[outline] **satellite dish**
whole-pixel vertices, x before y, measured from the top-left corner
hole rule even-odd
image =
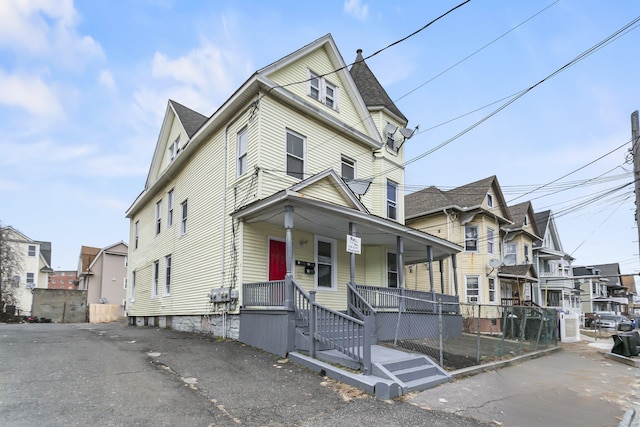
[[[372,182],[372,179],[355,179],[353,180],[347,180],[346,183],[349,188],[358,196],[364,195],[368,190]]]
[[[396,130],[397,132],[398,127],[390,123],[388,123],[385,127],[385,131],[390,134],[395,134]]]
[[[415,129],[400,128],[400,132],[405,139],[408,139],[412,137],[415,132],[417,128]]]
[[[500,267],[501,263],[499,259],[493,258],[489,260],[489,264],[492,268],[496,268]]]

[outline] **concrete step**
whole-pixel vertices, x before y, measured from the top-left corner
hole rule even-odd
[[[392,371],[392,374],[396,376],[400,380],[405,383],[416,380],[431,377],[431,376],[440,374],[439,369],[434,366],[428,365],[422,365],[424,366],[413,367],[397,371]]]
[[[395,371],[415,367],[427,365],[428,361],[423,357],[413,357],[409,358],[400,360],[392,362],[384,363],[383,366],[390,371]]]
[[[410,381],[404,383],[408,392],[423,391],[437,386],[438,385],[449,382],[450,378],[448,375],[438,374],[423,378]]]

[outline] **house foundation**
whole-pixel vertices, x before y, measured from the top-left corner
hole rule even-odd
[[[223,314],[190,315],[156,316],[129,316],[128,321],[128,325],[142,327],[142,326],[172,329],[177,331],[207,334],[211,334],[217,337],[239,339],[240,323],[239,315],[235,314],[221,313]]]

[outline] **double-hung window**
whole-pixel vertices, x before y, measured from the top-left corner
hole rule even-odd
[[[523,250],[524,248],[524,261],[525,263],[529,263],[530,259],[529,258],[529,245],[526,245],[525,243]]]
[[[517,265],[517,247],[516,243],[506,243],[505,247],[505,251],[504,262],[507,265]]]
[[[34,245],[29,245],[28,248],[28,256],[36,256],[36,246]]]
[[[338,88],[324,78],[317,75],[315,73],[309,72],[309,83],[308,92],[309,96],[313,98],[332,109],[337,110],[338,104]]]
[[[160,273],[159,268],[159,261],[155,261],[153,264],[152,279],[152,298],[154,298],[158,295],[158,291],[159,273]]]
[[[347,157],[342,156],[341,161],[341,177],[346,181],[355,179],[355,161]]]
[[[487,228],[487,253],[490,254],[494,254],[495,249],[494,236],[494,229],[490,228]]]
[[[174,198],[174,191],[172,188],[167,194],[167,227],[171,227],[173,223]]]
[[[134,249],[136,249],[138,248],[139,240],[139,221],[136,221],[134,224]]]
[[[304,158],[305,148],[305,138],[287,129],[286,136],[286,174],[299,179],[304,179],[304,174],[305,162]]]
[[[248,128],[245,126],[237,135],[236,153],[237,161],[236,171],[237,170],[236,176],[238,177],[242,175],[246,172],[247,168],[247,157],[248,135]]]
[[[387,252],[387,287],[392,288],[399,288],[398,279],[398,261],[397,254],[392,252]]]
[[[180,150],[180,136],[178,136],[175,141],[171,144],[170,145],[168,149],[169,151],[169,159],[171,163],[177,156]]]
[[[155,216],[155,220],[156,224],[155,229],[155,233],[156,235],[160,234],[161,230],[161,216],[162,202],[161,200],[156,203]]]
[[[182,235],[186,233],[187,231],[187,224],[188,204],[186,199],[181,205],[181,219],[180,234]]]
[[[334,289],[336,281],[336,241],[332,239],[320,238],[316,238],[317,274],[317,288],[324,289]]]
[[[496,302],[496,291],[495,278],[491,276],[488,280],[489,301],[489,302],[493,303]]]
[[[387,217],[391,219],[397,219],[397,183],[387,179]]]
[[[135,301],[136,281],[136,270],[132,271],[131,280],[130,297],[130,301]]]
[[[466,299],[468,303],[479,303],[479,276],[465,276],[466,290]]]
[[[28,289],[32,289],[35,285],[35,274],[33,273],[26,273],[26,286]]]
[[[165,258],[165,276],[164,291],[164,295],[169,295],[170,293],[171,275],[171,270],[172,256],[168,254]]]
[[[465,251],[470,252],[478,252],[478,227],[474,225],[466,225],[465,228]]]

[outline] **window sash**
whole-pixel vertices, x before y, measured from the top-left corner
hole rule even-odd
[[[156,204],[156,227],[155,231],[157,236],[161,231],[161,217],[162,201],[158,201]]]
[[[398,261],[397,254],[392,252],[387,252],[387,287],[392,288],[399,288],[398,279]]]
[[[28,248],[28,256],[36,256],[36,246],[34,245],[29,245]]]
[[[492,254],[494,254],[495,247],[494,244],[494,230],[491,228],[487,228],[487,253]]]
[[[336,242],[329,239],[318,238],[316,241],[316,261],[317,265],[316,282],[317,288],[327,289],[331,289],[335,288],[336,259],[335,248]]]
[[[181,205],[182,214],[181,225],[181,234],[185,234],[187,231],[187,223],[188,207],[187,200],[185,200]]]
[[[341,175],[343,179],[347,180],[351,180],[355,179],[355,161],[345,157],[342,157],[341,162]]]
[[[488,278],[489,301],[490,302],[496,302],[496,295],[495,278]]]
[[[479,276],[466,276],[465,280],[466,292],[466,298],[468,303],[478,303],[480,298],[479,291]]]
[[[26,273],[26,283],[35,283],[35,274],[33,273]]]
[[[505,254],[504,258],[505,264],[510,265],[516,265],[517,263],[517,247],[516,243],[507,243],[505,246]]]
[[[171,255],[169,255],[165,257],[165,276],[164,293],[165,295],[169,295],[170,293],[171,277],[171,269],[172,259]]]
[[[173,189],[168,192],[167,199],[167,227],[171,227],[173,223],[174,198],[174,191]]]
[[[487,206],[491,208],[493,207],[493,196],[491,194],[487,194]]]
[[[397,219],[397,203],[396,205],[397,197],[397,184],[387,179],[387,217],[391,219]]]
[[[478,252],[478,226],[465,226],[465,251],[470,252]]]
[[[159,261],[155,261],[153,265],[152,284],[152,297],[156,297],[158,294],[159,269]]]
[[[296,135],[289,131],[287,131],[286,138],[286,152],[287,150],[286,171],[287,175],[292,176],[299,179],[303,179],[304,175],[304,145],[305,141],[304,137]]]
[[[247,158],[248,136],[248,129],[245,127],[238,133],[237,138],[237,175],[238,177],[242,175],[246,172],[247,166]]]

